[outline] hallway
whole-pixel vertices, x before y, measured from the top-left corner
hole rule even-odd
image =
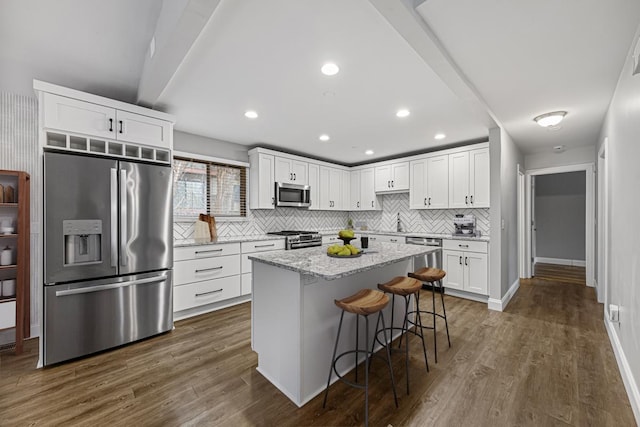
[[[635,421],[602,320],[602,306],[596,302],[593,289],[582,285],[533,279],[524,281],[504,313],[488,311],[485,304],[446,296],[453,348],[445,346],[446,336],[439,333],[439,364],[434,363],[431,335],[427,341],[431,371],[426,373],[418,341],[412,337],[411,394],[407,396],[403,388],[405,377],[403,356],[394,354],[394,370],[399,388],[399,409],[394,406],[387,375],[380,360],[373,363],[370,402],[370,425],[415,426],[588,426],[634,426]],[[250,307],[249,303],[175,323],[177,328],[170,333],[88,358],[41,370],[34,370],[37,357],[37,340],[27,341],[25,354],[17,357],[9,352],[0,352],[0,411],[3,425],[215,425],[241,426],[362,425],[363,392],[337,382],[331,387],[326,410],[322,408],[322,394],[300,409],[295,406],[255,370],[257,358],[250,348]]]

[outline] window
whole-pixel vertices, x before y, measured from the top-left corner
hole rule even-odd
[[[175,157],[173,165],[174,183],[174,191],[173,206],[175,219],[190,219],[197,218],[200,213],[206,213],[217,217],[246,217],[246,167],[219,164],[201,160]]]

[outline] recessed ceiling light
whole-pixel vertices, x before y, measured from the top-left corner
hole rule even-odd
[[[567,113],[566,111],[557,111],[543,114],[536,117],[532,119],[542,127],[546,127],[555,126],[559,124]]]
[[[250,119],[254,119],[258,117],[257,111],[249,110],[245,112],[244,116]]]
[[[321,68],[321,72],[326,75],[331,76],[336,75],[339,71],[339,67],[334,63],[325,63]]]
[[[323,141],[325,142],[330,140],[330,139],[329,135],[325,134],[323,134],[319,136],[319,140]]]
[[[406,109],[401,109],[397,111],[396,116],[402,118],[406,117],[410,115],[410,111]]]
[[[374,151],[372,150],[366,150],[365,153],[367,155],[373,155],[374,153]]]
[[[446,135],[442,133],[439,133],[434,136],[434,138],[437,140],[441,140],[445,138],[446,136]]]

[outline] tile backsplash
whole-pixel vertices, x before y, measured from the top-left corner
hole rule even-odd
[[[450,233],[454,231],[453,221],[455,214],[472,214],[476,216],[477,227],[483,235],[489,235],[489,209],[409,210],[409,193],[381,195],[383,211],[349,212],[311,211],[292,208],[279,208],[272,210],[248,210],[247,221],[217,221],[218,236],[237,236],[261,234],[273,231],[287,230],[321,230],[346,228],[349,217],[353,220],[354,225],[366,224],[369,230],[390,231],[396,231],[397,214],[400,213],[402,230],[406,232],[419,232]],[[175,221],[174,226],[174,239],[180,239],[193,237],[194,221]]]

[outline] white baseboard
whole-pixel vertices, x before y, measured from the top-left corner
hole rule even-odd
[[[508,304],[519,288],[520,284],[519,279],[516,279],[504,296],[500,300],[491,298],[489,298],[488,303],[488,309],[496,311],[504,311],[504,310]]]
[[[38,324],[32,324],[30,330],[30,339],[33,338],[38,338],[40,335],[40,328]]]
[[[489,297],[482,295],[451,289],[445,287],[445,294],[452,296],[471,300],[484,303],[487,303]]]
[[[620,343],[615,324],[609,321],[607,317],[607,310],[605,310],[605,316],[604,321],[616,359],[622,379],[630,401],[635,418],[637,423],[640,424],[640,390],[634,378],[628,361]]]
[[[534,262],[537,263],[541,263],[572,266],[586,267],[586,260],[559,259],[559,258],[535,257]]]

